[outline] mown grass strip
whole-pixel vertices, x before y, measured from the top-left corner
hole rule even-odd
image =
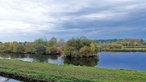
[[[59,82],[142,82],[146,81],[146,72],[133,71],[127,70],[119,70],[105,69],[92,67],[88,67],[82,66],[84,67],[79,66],[65,65],[57,65],[45,63],[33,62],[26,62],[18,60],[12,60],[0,59],[0,72],[10,73],[11,74],[24,77],[37,79],[39,80]]]

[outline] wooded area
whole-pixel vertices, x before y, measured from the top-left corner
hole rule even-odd
[[[120,39],[102,40],[91,40],[84,37],[78,38],[73,38],[67,41],[62,40],[64,39],[58,40],[54,37],[53,36],[50,40],[40,39],[38,39],[32,42],[10,42],[0,43],[0,52],[3,53],[9,53],[26,54],[26,53],[29,54],[52,55],[62,54],[62,55],[70,57],[88,57],[93,56],[97,53],[95,52],[106,51],[144,51],[145,53],[146,49],[146,42],[144,40],[140,39]]]

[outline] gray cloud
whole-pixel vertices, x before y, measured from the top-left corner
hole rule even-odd
[[[63,36],[66,38],[83,36],[84,35],[89,37],[96,38],[96,35],[101,35],[98,37],[103,37],[108,34],[110,35],[109,38],[113,38],[111,34],[117,34],[117,37],[122,35],[117,33],[118,32],[123,33],[128,28],[132,35],[130,36],[133,37],[134,33],[133,29],[137,29],[144,28],[146,27],[145,24],[146,19],[144,19],[146,16],[146,11],[145,13],[146,5],[146,1],[144,0],[99,0],[83,0],[85,1],[77,0],[58,0],[60,1],[54,0],[1,0],[0,3],[0,35],[3,35],[8,36],[13,38],[9,38],[8,40],[17,39],[17,41],[19,37],[24,37],[23,40],[28,40],[32,37],[34,37],[33,39],[43,36],[49,37],[54,36],[55,36],[59,38],[63,38]],[[4,41],[7,37],[0,36]],[[116,32],[111,31],[117,29]],[[141,35],[142,38],[146,38],[144,37]],[[124,38],[124,36],[121,37]]]

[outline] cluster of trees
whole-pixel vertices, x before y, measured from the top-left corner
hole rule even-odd
[[[122,47],[122,45],[115,42],[111,43],[103,44],[100,45],[100,49],[103,50],[116,49],[121,49]]]
[[[64,41],[65,40],[56,41],[58,40],[54,37],[52,38],[48,41],[43,39],[38,39],[33,42],[12,42],[0,43],[0,52],[3,53],[22,53],[37,54],[61,54],[63,49]]]
[[[104,50],[112,50],[119,49],[117,50],[124,49],[128,49],[126,50],[134,48],[132,49],[140,49],[144,48],[142,49],[146,48],[146,46],[144,40],[140,39],[115,39],[111,40],[113,39],[109,40],[105,41],[107,40],[98,40],[100,41],[97,40],[95,41],[97,46],[98,46],[101,51]]]
[[[96,52],[96,47],[94,43],[95,42],[86,38],[73,39],[66,41],[68,42],[64,42],[64,40],[60,39],[62,40],[56,41],[58,40],[54,37],[52,38],[48,41],[43,39],[38,39],[32,42],[12,42],[0,43],[0,52],[3,53],[17,53],[21,54],[19,53],[27,54],[25,53],[32,54],[41,54],[39,55],[46,54],[52,54],[50,55],[57,54],[64,54],[65,56],[76,57],[85,57],[94,56]]]
[[[146,46],[146,42],[144,42],[143,45]]]
[[[72,57],[87,57],[94,56],[96,52],[96,47],[94,43],[95,42],[86,38],[81,38],[79,39],[72,39],[66,42],[64,49],[64,52],[65,56]]]
[[[32,42],[8,42],[4,43],[0,42],[0,52],[3,53],[21,53],[36,54],[40,54],[38,55],[45,54],[51,54],[49,55],[58,54],[63,54],[68,57],[87,57],[94,56],[97,51],[120,50],[134,50],[133,48],[135,48],[135,50],[140,50],[141,49],[146,50],[146,42],[140,39],[119,39],[101,40],[90,40],[84,37],[82,37],[78,39],[74,39],[74,38],[67,41],[66,42],[63,40],[62,39],[58,41],[55,37],[53,37],[48,41],[44,39],[38,39]]]
[[[116,42],[120,44],[121,44],[121,45],[126,47],[129,46],[133,47],[134,46],[143,46],[144,41],[141,39],[124,39]]]

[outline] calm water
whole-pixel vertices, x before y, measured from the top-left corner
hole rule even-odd
[[[123,52],[119,53],[121,52],[116,53],[108,52],[103,52],[99,53],[100,57],[99,55],[100,62],[99,60],[98,65],[96,65],[96,67],[105,68],[120,69],[124,69],[135,70],[146,71],[146,53],[140,52]]]
[[[22,55],[14,54],[0,54],[0,58],[15,59],[26,61],[27,61],[34,62],[32,61],[45,62],[55,64],[70,64],[82,66],[91,66],[103,68],[121,69],[138,70],[142,71],[146,71],[146,53],[140,52],[115,52],[117,53],[113,52],[101,52],[99,53],[98,53],[96,57],[84,58],[66,58],[59,56],[53,56],[39,55],[21,54]]]
[[[16,80],[4,77],[0,76],[0,82],[22,82],[20,81]]]

